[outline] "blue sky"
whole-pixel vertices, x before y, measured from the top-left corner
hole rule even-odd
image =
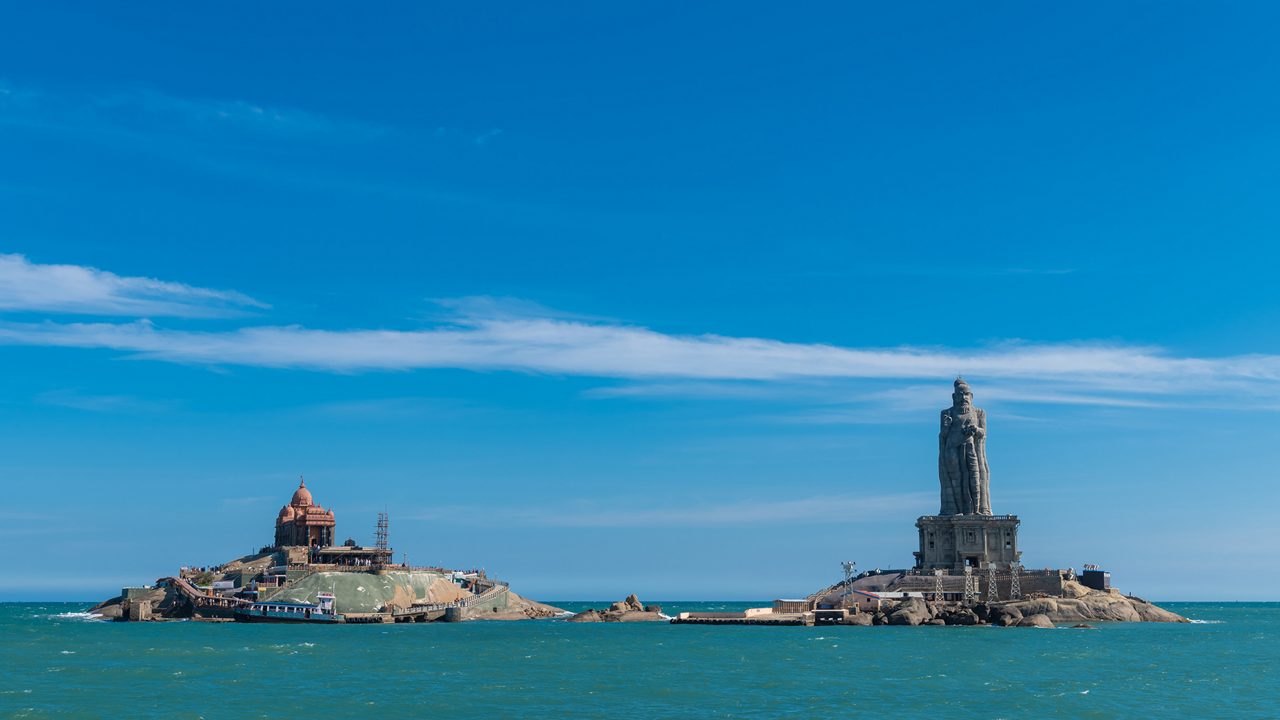
[[[936,421],[960,372],[989,413],[993,506],[1021,516],[1024,558],[1029,566],[1107,565],[1122,588],[1158,599],[1277,599],[1274,552],[1280,363],[1278,64],[1274,5],[1162,3],[1050,7],[1015,3],[773,6],[732,3],[385,5],[373,9],[321,3],[225,4],[206,10],[163,4],[29,4],[0,10],[0,422],[0,537],[10,549],[0,599],[94,598],[181,566],[217,562],[269,542],[274,514],[304,473],[319,502],[336,510],[339,534],[370,543],[377,510],[391,511],[393,544],[413,562],[485,567],[535,598],[764,598],[799,595],[834,579],[844,558],[867,568],[910,564],[916,515],[936,511]],[[1208,566],[1250,578],[1248,585],[1202,586],[1186,573]]]

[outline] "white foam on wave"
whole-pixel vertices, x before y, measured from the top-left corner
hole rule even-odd
[[[1225,622],[1221,620],[1209,620],[1193,619],[1189,619],[1189,623],[1194,624],[1222,624]]]
[[[87,620],[94,621],[103,620],[103,615],[90,612],[65,612],[61,613],[39,616],[48,619],[64,619]]]

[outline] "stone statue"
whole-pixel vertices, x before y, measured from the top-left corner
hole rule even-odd
[[[989,492],[989,472],[985,449],[986,424],[985,411],[972,405],[972,391],[962,377],[954,381],[953,406],[941,412],[941,427],[939,437],[939,474],[941,486],[941,504],[940,515],[972,514],[991,515]]]

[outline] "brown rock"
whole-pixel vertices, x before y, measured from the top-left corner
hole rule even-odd
[[[1046,614],[1035,614],[1030,616],[1025,617],[1017,623],[1017,627],[1023,627],[1053,628],[1054,624]]]
[[[606,621],[629,622],[665,622],[666,618],[662,617],[660,613],[647,612],[643,611],[629,611],[615,616],[612,614],[606,617]]]
[[[578,613],[567,619],[567,622],[603,622],[604,618],[600,612],[594,609],[590,609],[583,612]]]
[[[888,622],[892,625],[900,625],[915,626],[932,618],[932,614],[926,602],[919,598],[909,598],[897,606],[888,616]]]

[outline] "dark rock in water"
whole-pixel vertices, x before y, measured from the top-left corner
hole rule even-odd
[[[872,614],[868,613],[856,613],[848,616],[843,623],[844,625],[867,626],[872,626],[874,618]]]
[[[990,624],[1003,627],[1014,626],[1023,618],[1023,614],[1017,607],[1012,605],[1003,604],[988,607],[987,620]]]
[[[954,610],[949,610],[942,613],[940,617],[946,625],[961,626],[973,626],[983,623],[973,609],[965,608],[961,608]]]
[[[940,617],[938,617],[923,622],[922,625],[944,626],[950,623]]]
[[[986,623],[992,621],[990,617],[991,606],[986,603],[979,603],[972,608],[972,611],[980,622]]]
[[[882,612],[878,611],[873,615],[873,625],[888,625],[888,620],[886,614]]]
[[[576,614],[566,620],[568,622],[603,622],[604,618],[600,612],[594,609],[590,609]]]
[[[1096,627],[1092,625],[1085,623],[1081,623],[1071,626],[1071,627],[1075,629],[1096,629]]]
[[[1022,618],[1017,624],[1018,627],[1054,628],[1054,624],[1046,614],[1035,614],[1030,616]]]
[[[643,609],[645,613],[646,612],[662,614],[662,607],[658,605],[645,605]]]

